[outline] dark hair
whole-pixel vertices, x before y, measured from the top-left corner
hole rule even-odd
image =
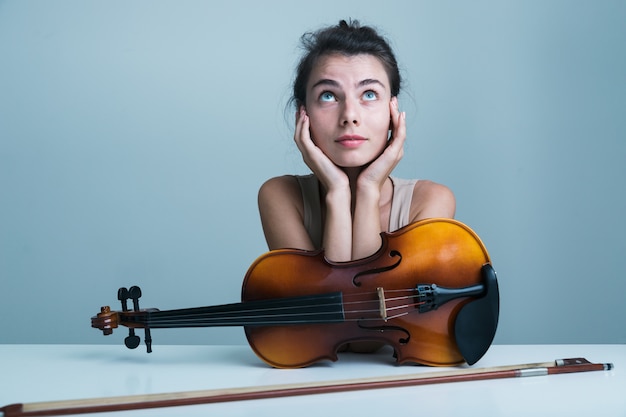
[[[379,59],[387,72],[390,83],[392,97],[399,95],[401,84],[401,78],[397,62],[393,52],[387,40],[377,33],[374,28],[367,26],[361,26],[357,20],[352,20],[348,22],[341,20],[337,26],[326,27],[315,32],[307,32],[300,38],[305,54],[300,60],[293,86],[293,95],[291,101],[295,103],[297,108],[306,103],[306,87],[313,68],[320,57],[336,53],[348,56],[352,56],[360,54],[369,54]]]

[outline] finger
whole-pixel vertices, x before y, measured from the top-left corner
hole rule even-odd
[[[310,120],[307,114],[303,113],[301,117],[301,129],[299,137],[301,144],[305,147],[309,149],[314,146],[314,143],[311,136],[310,127]]]
[[[304,112],[302,107],[300,107],[295,113],[295,127],[296,129],[294,133],[294,137],[299,136],[301,129],[302,117]]]
[[[392,137],[390,138],[390,142],[389,147],[393,147],[397,149],[402,147],[404,143],[406,136],[406,113],[399,110],[398,106],[398,102],[395,96],[390,103],[390,109],[393,129],[392,130]]]
[[[296,128],[295,141],[298,148],[306,164],[314,171],[312,164],[314,159],[319,158],[319,154],[323,153],[317,147],[313,141],[310,132],[310,120],[304,109],[299,117],[298,123]]]
[[[307,118],[303,108],[302,107],[296,114],[296,123],[294,135],[294,139],[298,148],[302,151],[303,142],[306,142],[306,139],[302,136],[308,134],[308,122],[305,127],[305,122],[307,122],[308,116]]]

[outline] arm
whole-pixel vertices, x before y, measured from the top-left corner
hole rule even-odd
[[[304,225],[304,210],[301,191],[297,179],[291,175],[273,178],[265,182],[261,187],[258,194],[258,206],[266,241],[270,250],[285,248],[291,248],[307,250],[317,249],[312,242]],[[349,207],[350,202],[349,197],[345,200],[345,194],[338,193],[336,196],[328,192],[325,199],[326,203],[326,212],[323,237],[323,247],[327,258],[336,261],[350,260],[349,255],[345,249],[350,247],[351,241],[346,245],[340,236],[350,238],[352,229]]]
[[[380,203],[382,191],[384,184],[389,181],[389,176],[403,156],[406,130],[405,112],[399,113],[397,97],[390,101],[390,111],[392,127],[392,135],[387,146],[382,154],[365,169],[357,178],[356,201],[353,225],[353,242],[352,259],[359,259],[373,254],[380,248],[381,242],[380,234],[383,229],[381,224]]]
[[[336,261],[346,261],[351,259],[352,222],[350,208],[351,195],[347,176],[327,158],[313,142],[310,136],[308,118],[303,110],[296,114],[296,127],[294,139],[306,163],[316,175],[324,187],[325,217],[322,245],[327,258]],[[291,176],[272,178],[262,185],[258,197],[258,202],[262,225],[269,249],[292,248],[307,250],[316,249],[313,244],[304,225],[304,209],[301,191],[297,179]]]
[[[304,161],[321,183],[325,191],[324,201],[326,209],[322,244],[327,258],[334,261],[351,261],[352,233],[351,194],[349,181],[347,175],[328,158],[314,143],[310,135],[310,126],[308,116],[302,107],[296,115],[296,127],[294,137],[296,144],[302,155]]]

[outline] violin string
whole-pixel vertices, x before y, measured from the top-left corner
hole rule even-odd
[[[264,318],[269,321],[273,319],[275,323],[282,320],[292,322],[291,318],[298,317],[337,317],[337,311],[315,311],[313,312],[299,312],[260,314],[215,317],[212,315],[193,315],[183,316],[150,318],[146,320],[139,320],[151,325],[165,325],[170,324],[175,325],[183,323],[225,323],[237,323],[239,319],[244,323],[250,323],[254,322],[255,324]],[[351,315],[366,314],[371,314],[375,317],[361,317],[361,319],[380,319],[380,310],[376,302],[376,308],[353,309],[346,312]],[[387,307],[387,311],[407,310],[411,308],[415,308],[418,304],[404,304],[399,306]]]
[[[346,321],[345,318],[341,319],[332,319],[338,315],[336,311],[324,312],[315,311],[313,312],[301,312],[277,314],[257,314],[241,315],[225,317],[214,317],[210,315],[201,315],[178,317],[150,318],[145,320],[145,324],[152,327],[169,325],[174,326],[179,326],[184,323],[188,325],[197,324],[230,325],[234,326],[239,325],[253,324],[258,325],[264,324],[289,323],[310,323],[313,321],[307,318],[316,317],[320,322],[335,321]],[[360,313],[378,313],[377,309],[363,310]],[[330,319],[319,319],[326,316]],[[302,318],[302,320],[295,320],[298,318]]]
[[[367,300],[345,301],[342,303],[330,303],[320,304],[320,303],[309,305],[306,304],[286,306],[257,308],[239,308],[245,306],[245,302],[238,305],[236,312],[241,313],[249,313],[254,316],[256,312],[271,312],[275,311],[280,315],[282,310],[305,309],[309,309],[313,307],[326,307],[336,305],[353,306],[363,304],[374,304],[379,305],[380,300],[376,299],[365,299]],[[163,317],[164,320],[188,317],[195,317],[199,315],[211,315],[217,317],[221,315],[232,315],[233,311],[201,312],[201,313],[190,311],[186,314],[181,311],[173,310],[171,316]],[[409,296],[385,298],[385,303],[401,300],[412,299],[416,297],[414,294]],[[362,296],[371,296],[377,294],[373,292],[368,293],[359,293],[344,295],[344,298],[356,298]],[[348,312],[369,311],[376,311],[375,308],[370,310],[347,310]],[[392,290],[396,292],[407,292],[413,290]],[[413,303],[411,304],[406,304],[406,306],[414,306],[420,303]]]
[[[264,324],[260,320],[267,318],[267,324],[275,324],[278,319],[288,319],[289,324],[301,322],[293,319],[295,317],[302,317],[301,323],[311,322],[306,318],[314,315],[318,317],[326,315],[331,316],[336,315],[336,311],[320,311],[325,307],[339,306],[350,307],[343,311],[350,314],[367,314],[376,313],[377,317],[363,317],[356,319],[345,319],[340,321],[363,320],[380,320],[380,300],[376,299],[359,300],[360,297],[370,297],[378,294],[371,292],[361,293],[347,294],[344,298],[357,300],[340,303],[331,303],[311,305],[304,305],[243,309],[236,309],[237,316],[233,316],[233,312],[210,312],[200,313],[196,312],[182,313],[174,313],[160,317],[149,318],[145,320],[148,326],[180,326],[181,324],[202,326],[203,325],[228,325],[232,326],[249,324],[252,320],[257,325]],[[409,292],[414,294],[398,297],[385,297],[385,304],[401,300],[410,300],[416,297],[412,289],[404,290],[389,290],[388,293],[405,293]],[[408,303],[387,307],[390,311],[415,307],[421,303]],[[387,317],[387,320],[410,313],[405,312],[391,317]],[[311,312],[299,311],[312,308],[320,310]],[[353,307],[364,305],[365,309],[357,309]],[[367,304],[376,306],[373,308],[367,308]],[[239,306],[245,306],[244,302]],[[291,312],[285,313],[286,309]]]
[[[268,324],[306,323],[321,322],[339,322],[355,320],[381,320],[380,311],[377,307],[377,309],[370,309],[354,310],[349,313],[352,315],[363,315],[356,318],[346,318],[345,316],[340,319],[337,318],[337,313],[333,312],[304,312],[284,314],[255,314],[246,316],[226,317],[207,317],[201,316],[178,318],[162,318],[145,320],[145,324],[152,327],[179,326],[185,324],[189,326],[194,325],[200,326],[219,325],[227,325],[231,326],[251,324],[257,325]],[[387,308],[387,311],[407,310],[411,308],[411,304],[404,305]],[[397,316],[409,314],[408,310],[386,318],[388,320]]]
[[[339,320],[322,320],[318,319],[314,320],[303,318],[301,320],[291,319],[287,321],[278,321],[270,318],[266,321],[262,321],[255,317],[253,322],[245,320],[231,321],[227,323],[223,321],[215,322],[211,320],[196,320],[192,322],[182,321],[184,322],[161,323],[153,324],[152,321],[145,327],[154,328],[160,328],[201,327],[217,327],[224,326],[228,327],[249,326],[273,326],[299,324],[343,323],[350,322],[373,321],[380,321],[382,317],[346,318]],[[404,315],[408,314],[408,312],[387,318],[387,320]]]

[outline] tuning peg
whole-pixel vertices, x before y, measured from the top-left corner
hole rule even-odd
[[[136,335],[134,329],[129,329],[129,334],[130,335],[125,338],[124,342],[127,348],[132,349],[133,349],[137,348],[140,344],[140,337]]]
[[[124,287],[118,289],[118,299],[121,303],[122,307],[122,311],[126,312],[127,310],[128,312],[127,300],[130,298],[129,295],[128,289]]]
[[[139,286],[132,286],[128,289],[124,287],[118,289],[118,300],[120,300],[122,304],[122,308],[124,312],[128,312],[127,300],[130,299],[133,301],[133,311],[140,312],[139,303],[139,298],[143,295]],[[127,348],[134,349],[140,345],[140,337],[135,334],[135,331],[132,327],[129,331],[129,335],[125,338],[124,342]],[[148,353],[152,353],[152,340],[150,330],[147,326],[145,329],[145,341]]]
[[[152,340],[151,335],[150,328],[147,327],[143,330],[145,330],[145,340],[147,351],[147,353],[151,353],[152,351]]]
[[[140,287],[136,286],[132,286],[128,291],[129,297],[133,302],[133,307],[134,311],[139,311],[139,301],[138,301],[142,294]]]

